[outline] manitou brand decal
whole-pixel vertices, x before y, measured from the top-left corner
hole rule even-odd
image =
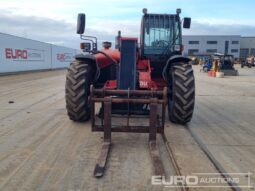
[[[72,59],[73,55],[70,53],[60,53],[58,54],[57,55],[57,60],[61,62],[68,62],[72,61]]]
[[[6,59],[16,61],[23,61],[21,60],[28,61],[44,61],[45,56],[44,55],[45,50],[40,50],[27,48],[21,49],[9,48],[5,48],[5,55]]]
[[[26,59],[28,58],[28,54],[27,50],[16,49],[6,48],[5,51],[6,59]]]

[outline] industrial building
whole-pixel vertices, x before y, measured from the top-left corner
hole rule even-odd
[[[241,37],[240,46],[240,58],[244,58],[248,56],[248,55],[252,55],[255,56],[255,37]]]
[[[248,56],[249,55],[255,55],[255,37],[243,37],[239,35],[187,35],[183,37],[184,51],[184,55],[188,55],[209,54],[215,53],[217,52],[225,54],[231,54],[236,58],[244,58]]]

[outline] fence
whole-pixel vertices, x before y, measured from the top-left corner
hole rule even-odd
[[[73,59],[77,51],[74,49],[54,45],[37,41],[0,33],[0,73],[6,73],[26,71],[54,69],[67,67]]]

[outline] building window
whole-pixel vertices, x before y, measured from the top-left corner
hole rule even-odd
[[[238,49],[231,49],[231,53],[238,53]]]
[[[225,47],[224,54],[228,54],[229,50],[229,41],[225,41]]]
[[[240,58],[245,59],[247,58],[245,57],[247,57],[249,53],[249,49],[247,48],[243,48],[245,49],[240,49]]]
[[[188,49],[188,55],[194,55],[194,54],[199,52],[199,50],[197,49]]]
[[[207,49],[206,52],[209,53],[216,53],[217,51],[217,49]]]
[[[217,44],[219,42],[215,41],[207,41],[207,44]]]
[[[232,41],[232,44],[239,44],[239,41]]]
[[[189,44],[199,44],[199,41],[189,41]]]

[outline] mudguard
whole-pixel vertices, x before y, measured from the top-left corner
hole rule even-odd
[[[97,63],[96,58],[94,55],[90,54],[77,54],[76,56],[75,54],[75,59],[78,60],[85,61],[83,62],[87,61],[86,64],[90,64],[95,72],[95,73],[93,81],[95,81],[99,78],[100,74],[100,69]]]
[[[175,63],[182,62],[187,63],[191,61],[191,59],[187,57],[185,57],[181,55],[175,55],[171,57],[167,60],[167,63],[164,68],[162,74],[163,77],[166,82],[169,82],[168,75],[169,77],[169,70],[172,64]]]
[[[75,54],[75,59],[83,61],[90,61],[90,62],[86,64],[93,64],[91,65],[96,64],[96,60],[95,56],[91,54],[77,54],[76,56]]]

